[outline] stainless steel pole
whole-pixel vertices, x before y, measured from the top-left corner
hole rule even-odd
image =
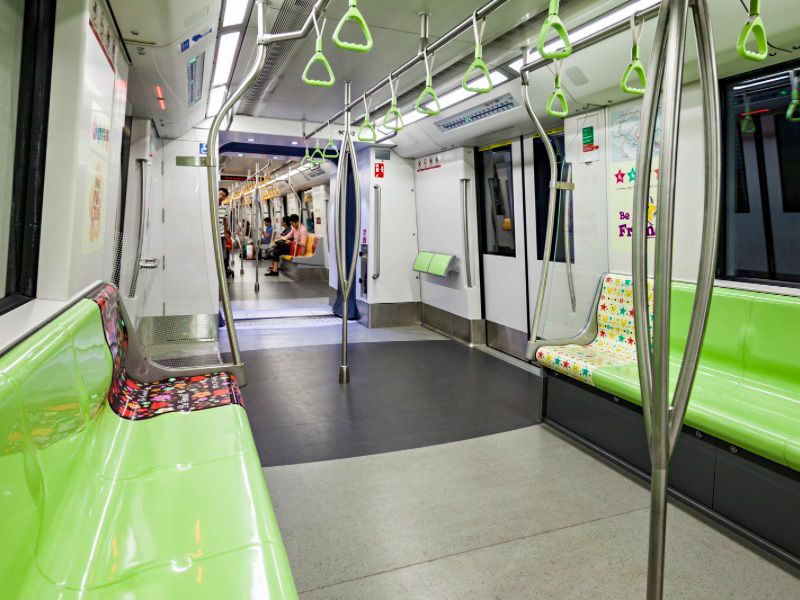
[[[146,188],[147,179],[146,174],[147,159],[137,159],[136,162],[140,165],[141,175],[140,209],[138,223],[138,237],[130,285],[128,293],[128,298],[134,298],[136,293],[138,282],[142,252],[142,248],[144,243],[146,220],[146,208],[148,201],[147,199]]]
[[[538,337],[550,263],[552,249],[556,207],[556,193],[558,189],[572,189],[570,185],[565,186],[559,181],[557,163],[554,149],[546,132],[533,109],[528,90],[529,86],[528,74],[523,69],[521,80],[525,107],[546,149],[550,168],[550,184],[548,204],[548,211],[542,268],[540,277],[536,303],[531,328],[531,335],[526,353],[527,360],[533,360],[535,355],[535,343]],[[523,48],[523,56],[526,61],[528,54],[527,48]]]
[[[375,197],[375,233],[374,252],[375,256],[372,279],[377,280],[380,276],[380,269],[381,265],[380,260],[380,249],[381,227],[381,189],[380,185],[376,184],[373,186]]]
[[[471,259],[469,240],[468,202],[468,197],[469,179],[461,179],[462,220],[463,233],[464,261],[467,284],[467,288],[472,288]]]
[[[572,253],[571,234],[572,222],[571,218],[573,194],[573,190],[562,190],[562,204],[564,213],[563,224],[563,230],[565,254],[565,260],[566,270],[572,313],[576,312],[576,297],[574,283],[572,263]],[[562,178],[564,182],[572,184],[572,163],[564,163],[564,168],[566,171],[566,176]]]
[[[634,228],[632,241],[635,325],[638,365],[646,430],[652,466],[647,595],[648,600],[660,600],[663,596],[664,565],[669,463],[682,426],[696,370],[713,289],[717,242],[720,180],[721,176],[719,106],[713,38],[706,0],[663,0],[657,27],[643,107],[641,136],[637,159],[633,214]],[[688,10],[693,12],[704,99],[704,136],[706,171],[704,220],[697,288],[687,341],[675,393],[671,402],[669,395],[669,348],[675,189],[683,69]],[[653,148],[659,99],[663,108],[662,123],[661,157],[658,186],[653,324],[652,341],[650,336],[647,273],[648,210]]]

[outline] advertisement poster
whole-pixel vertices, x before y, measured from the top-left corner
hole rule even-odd
[[[108,194],[107,184],[110,136],[110,117],[93,99],[92,104],[91,140],[89,145],[87,165],[88,165],[87,182],[84,200],[84,228],[82,240],[82,253],[87,254],[102,249],[106,207]]]
[[[610,111],[609,141],[611,150],[610,155],[608,179],[609,191],[609,224],[613,250],[630,251],[632,238],[632,213],[634,184],[637,176],[636,169],[636,160],[639,144],[641,124],[641,108],[637,105],[616,109]],[[654,239],[657,215],[657,189],[659,173],[659,162],[661,131],[659,113],[654,146],[648,208],[648,239]]]

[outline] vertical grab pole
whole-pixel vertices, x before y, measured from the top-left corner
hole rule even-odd
[[[337,179],[337,217],[334,222],[337,227],[336,236],[337,266],[343,301],[342,330],[342,355],[339,373],[339,383],[349,383],[350,378],[347,351],[348,323],[348,307],[349,295],[353,284],[360,238],[361,216],[361,206],[360,183],[357,160],[350,130],[351,124],[351,117],[349,108],[351,93],[351,82],[344,82],[345,90],[345,109],[344,113],[345,123],[345,134],[343,140]],[[348,173],[347,169],[348,161],[352,172],[354,184],[356,217],[354,242],[350,264],[346,264],[346,214]],[[349,267],[349,272],[345,269]]]
[[[572,226],[571,215],[573,192],[572,190],[562,190],[563,207],[564,211],[563,228],[565,255],[565,262],[572,313],[576,312],[576,297],[574,285],[572,262],[572,248],[570,235]],[[564,168],[566,171],[566,175],[563,179],[565,183],[572,184],[572,163],[564,163]]]
[[[661,7],[653,49],[648,80],[652,82],[645,94],[642,117],[643,126],[637,160],[634,194],[633,269],[635,324],[637,355],[646,431],[652,466],[647,593],[648,600],[662,600],[663,588],[668,481],[668,468],[683,422],[697,366],[713,290],[717,245],[720,180],[721,176],[719,102],[713,38],[706,0],[665,0]],[[671,402],[669,396],[669,348],[675,189],[679,122],[688,9],[693,13],[704,100],[704,137],[706,174],[703,232],[697,287],[688,336],[675,393]],[[652,158],[659,98],[662,93],[663,118],[660,172],[658,187],[658,227],[656,231],[653,332],[651,342],[647,290],[647,216]]]
[[[380,185],[377,184],[373,185],[375,197],[375,256],[374,271],[372,277],[373,280],[377,280],[380,276],[380,248],[381,226],[381,189]]]
[[[144,237],[146,221],[145,213],[148,202],[146,194],[146,167],[148,163],[148,159],[137,159],[137,163],[141,165],[141,181],[140,210],[138,226],[138,237],[134,260],[132,276],[128,294],[128,298],[134,298],[138,282],[142,252],[142,246],[144,242]]]
[[[555,152],[547,134],[533,109],[528,90],[529,85],[528,72],[522,71],[522,88],[526,110],[534,125],[536,130],[545,146],[550,167],[550,187],[549,191],[547,225],[542,266],[535,308],[531,328],[531,337],[529,341],[526,356],[528,360],[533,360],[535,355],[534,346],[537,339],[540,324],[553,244],[553,235],[556,207],[556,193],[558,189],[572,189],[572,186],[562,184],[559,180]],[[523,49],[523,61],[527,64],[528,54],[528,48]]]
[[[219,177],[219,150],[218,145],[219,131],[226,114],[246,91],[262,70],[266,56],[266,45],[258,42],[256,59],[247,74],[233,94],[228,98],[212,121],[207,140],[207,173],[210,213],[214,243],[214,254],[222,304],[231,351],[233,364],[237,366],[243,366],[242,359],[235,328],[228,289],[217,215],[217,199],[215,191]],[[268,6],[267,0],[256,0],[259,39],[266,34],[267,10]],[[246,385],[246,376],[243,368],[239,380],[240,385]]]
[[[464,259],[467,284],[467,288],[472,288],[471,259],[469,241],[468,201],[468,197],[469,179],[460,179],[461,187],[462,215],[464,246]]]

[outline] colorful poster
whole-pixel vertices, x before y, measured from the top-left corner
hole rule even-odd
[[[630,251],[633,231],[632,222],[633,190],[637,176],[636,163],[641,127],[641,114],[639,104],[616,109],[610,111],[609,143],[611,148],[608,177],[609,193],[609,223],[613,250]],[[657,213],[657,188],[659,175],[660,133],[660,114],[659,116],[654,145],[648,209],[648,238],[654,239]]]
[[[108,196],[107,184],[110,140],[110,115],[101,109],[102,108],[92,99],[91,121],[91,139],[89,144],[87,182],[85,195],[84,222],[82,241],[82,251],[84,255],[102,249],[106,207]]]

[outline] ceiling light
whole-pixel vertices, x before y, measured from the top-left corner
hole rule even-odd
[[[298,142],[296,141],[291,141],[291,145],[298,145]]]
[[[237,153],[237,156],[242,157],[245,155],[242,153]]]
[[[736,91],[753,87],[762,86],[770,83],[774,83],[780,81],[788,80],[789,76],[786,74],[776,77],[767,79],[763,79],[758,81],[749,83],[742,85],[734,86],[732,90]]]
[[[458,103],[476,95],[478,93],[465,90],[462,86],[446,93],[439,98],[440,108],[444,110]],[[496,70],[490,73],[490,75],[493,87],[499,85],[505,82],[509,79],[502,71]],[[469,82],[470,87],[484,88],[488,87],[485,75],[480,77]],[[425,105],[425,108],[430,109],[434,108],[434,102],[432,101]]]
[[[240,34],[239,32],[225,33],[220,38],[217,53],[213,82],[213,86],[227,84],[230,77],[235,57]]]
[[[225,100],[228,87],[222,86],[211,89],[209,96],[207,111],[207,116],[215,116],[221,108]]]
[[[245,18],[245,14],[248,3],[248,0],[226,0],[222,26],[227,27],[237,25],[243,22]]]
[[[278,156],[274,156],[272,157],[274,160],[278,160],[279,158]]]
[[[569,33],[569,40],[573,45],[623,22],[629,21],[631,15],[648,9],[660,4],[662,0],[639,0],[577,28]],[[549,54],[564,47],[563,41],[558,38],[543,46]],[[532,64],[542,60],[541,56],[538,51],[533,50],[528,53],[528,63]],[[519,72],[523,64],[523,59],[519,58],[507,66],[512,69]]]
[[[247,141],[250,142],[254,142],[256,141],[255,138],[247,138]]]

